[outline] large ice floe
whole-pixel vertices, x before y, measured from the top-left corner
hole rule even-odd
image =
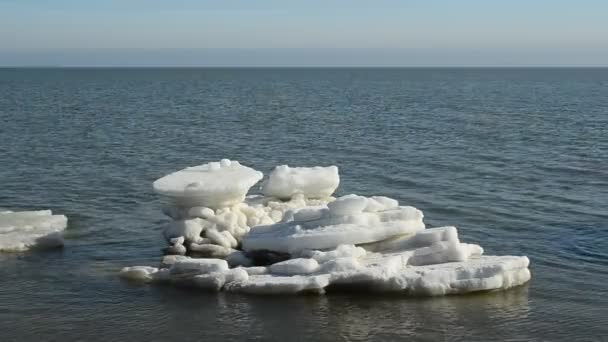
[[[301,167],[277,166],[263,183],[260,195],[247,195],[252,187],[263,178],[262,173],[237,162],[225,160],[187,168],[154,181],[154,188],[163,200],[163,212],[173,219],[162,231],[169,245],[159,267],[142,266],[124,267],[120,273],[123,278],[137,281],[191,286],[208,290],[263,294],[323,293],[329,291],[348,289],[376,292],[395,292],[417,295],[441,295],[504,289],[523,284],[530,279],[529,260],[524,256],[485,256],[482,246],[460,243],[456,227],[425,228],[422,211],[413,207],[400,205],[397,200],[381,196],[366,197],[355,195],[332,197],[339,184],[338,167]]]
[[[39,211],[24,211],[20,212],[4,211],[0,211],[0,251],[9,252],[13,252],[24,251],[32,247],[45,248],[59,247],[63,245],[62,231],[67,227],[67,218],[63,215],[53,215],[50,210],[41,210]]]

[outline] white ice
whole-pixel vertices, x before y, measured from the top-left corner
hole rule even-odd
[[[434,242],[431,246],[416,249],[408,261],[410,265],[418,266],[436,264],[460,261],[465,261],[472,256],[478,256],[482,254],[483,250],[480,246],[472,244],[468,244],[452,241]]]
[[[508,256],[477,256],[464,261],[421,266],[408,265],[409,254],[392,253],[390,254],[369,254],[361,258],[343,257],[327,261],[316,267],[312,261],[309,265],[301,259],[294,259],[290,266],[273,271],[273,267],[239,267],[231,269],[212,262],[201,263],[186,261],[177,262],[164,269],[157,269],[153,267],[138,266],[124,268],[121,272],[121,277],[141,281],[151,281],[181,283],[208,289],[260,294],[292,294],[306,292],[322,293],[326,290],[355,289],[370,292],[399,292],[411,295],[429,295],[433,296],[491,290],[506,289],[523,284],[530,279],[529,262],[528,257]],[[197,259],[214,261],[218,259]]]
[[[512,256],[482,256],[483,250],[480,246],[460,243],[456,227],[440,227],[423,230],[395,241],[381,242],[390,249],[378,253],[353,245],[341,245],[331,250],[301,250],[298,257],[264,267],[237,267],[229,270],[227,261],[215,259],[195,259],[179,256],[168,256],[163,259],[160,270],[142,266],[123,269],[121,275],[126,278],[144,281],[168,281],[185,283],[205,289],[261,294],[323,293],[327,290],[354,289],[375,292],[398,292],[414,295],[438,295],[455,294],[479,291],[505,289],[526,283],[530,278],[528,257]]]
[[[291,253],[297,253],[306,249],[332,249],[342,244],[362,244],[380,241],[396,236],[413,233],[425,229],[422,212],[412,207],[404,206],[400,207],[392,201],[382,204],[374,199],[353,195],[347,195],[329,203],[325,206],[309,207],[291,212],[286,212],[281,222],[271,225],[254,227],[247,235],[243,236],[242,242],[244,251],[259,250],[267,250]],[[366,211],[370,202],[374,202],[373,211]]]
[[[237,161],[223,160],[186,168],[163,177],[153,183],[154,190],[159,194],[165,196],[180,207],[194,207],[198,206],[212,208],[219,208],[237,204],[243,201],[250,188],[263,178],[263,173],[242,165]]]
[[[165,202],[164,212],[175,220],[164,229],[163,233],[170,245],[166,250],[174,255],[165,256],[159,267],[137,266],[124,268],[120,273],[123,278],[145,282],[166,282],[192,286],[207,290],[265,294],[292,293],[314,293],[351,288],[367,291],[392,292],[419,295],[441,295],[510,288],[527,282],[530,278],[528,258],[523,256],[485,256],[481,245],[461,243],[456,228],[451,226],[425,229],[422,212],[414,207],[400,206],[397,200],[381,196],[368,197],[348,195],[337,198],[330,197],[339,185],[338,167],[291,168],[285,165],[276,168],[262,187],[263,195],[247,195],[248,190],[262,178],[261,173],[232,161],[223,160],[218,163],[211,163],[183,170],[159,179],[154,185],[156,191],[170,200]],[[267,266],[254,266],[257,262]]]
[[[371,252],[377,252],[381,251],[385,252],[392,251],[410,250],[416,248],[429,246],[435,242],[448,241],[452,241],[459,242],[458,233],[456,227],[450,226],[446,226],[444,227],[430,228],[419,231],[414,234],[406,234],[397,236],[384,240],[366,244],[362,244],[361,247]]]
[[[262,191],[265,196],[283,199],[290,199],[296,194],[302,194],[307,198],[326,198],[332,195],[339,185],[339,176],[337,166],[321,167],[290,167],[286,165],[282,165],[276,167],[271,173],[268,180],[263,183]]]
[[[217,257],[221,252],[210,245],[215,245],[230,249],[236,248],[242,237],[247,234],[252,226],[272,224],[282,220],[286,212],[291,213],[295,210],[323,205],[334,198],[318,199],[308,199],[299,194],[288,201],[282,201],[277,199],[260,196],[248,196],[244,202],[232,206],[215,209],[205,207],[177,208],[168,209],[176,220],[169,223],[163,231],[163,236],[173,245],[167,248],[168,253],[185,254],[189,249],[205,256]],[[184,241],[176,243],[178,237],[183,237]]]
[[[348,257],[349,258],[359,258],[367,254],[366,249],[352,245],[347,245],[343,244],[336,247],[336,249],[327,251],[313,250],[304,250],[300,252],[300,257],[311,258],[321,263],[335,259]]]
[[[67,227],[67,217],[63,215],[53,215],[50,210],[42,210],[40,211],[30,211],[16,212],[6,211],[0,212],[0,251],[23,251],[33,247],[46,248],[58,247],[63,245],[62,231]]]
[[[305,274],[313,273],[319,269],[319,263],[315,259],[307,258],[296,258],[273,264],[269,268],[270,272],[274,274],[290,275]]]

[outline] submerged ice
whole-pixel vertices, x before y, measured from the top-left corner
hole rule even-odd
[[[24,211],[20,212],[4,211],[0,211],[0,251],[23,251],[33,247],[46,248],[58,247],[63,245],[62,231],[67,227],[67,218],[63,215],[53,215],[50,210],[41,210],[39,211]]]
[[[154,182],[154,188],[164,201],[163,211],[174,220],[164,228],[163,234],[169,244],[159,267],[141,266],[125,267],[120,273],[123,278],[147,282],[188,285],[208,290],[264,294],[287,293],[320,293],[348,288],[370,291],[386,291],[420,295],[441,295],[510,288],[524,283],[531,279],[526,256],[485,256],[482,246],[460,242],[457,229],[453,226],[426,229],[421,211],[413,207],[401,205],[396,199],[380,196],[366,197],[352,194],[336,198],[332,197],[340,181],[337,167],[301,167],[277,166],[262,184],[260,195],[248,195],[249,190],[264,177],[262,173],[237,162],[225,159],[175,172]]]

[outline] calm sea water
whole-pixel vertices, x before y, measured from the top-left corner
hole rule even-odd
[[[126,341],[143,340],[368,340],[608,340],[608,69],[0,69],[0,207],[11,209],[49,209],[70,216],[65,249],[0,255],[0,341],[80,340]],[[533,277],[529,284],[509,291],[440,298],[338,294],[311,296],[267,297],[209,293],[159,286],[136,286],[119,280],[116,273],[125,265],[157,264],[165,243],[159,235],[165,221],[150,183],[167,172],[221,158],[236,159],[267,173],[276,165],[339,165],[342,178],[339,194],[386,195],[423,210],[428,226],[458,225],[462,240],[483,245],[487,254],[529,255]]]

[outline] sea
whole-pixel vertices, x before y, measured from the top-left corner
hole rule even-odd
[[[10,210],[50,209],[69,218],[64,248],[0,254],[0,341],[394,341],[608,341],[608,68],[4,68],[0,70],[0,207]],[[268,174],[276,165],[304,166],[337,165],[342,179],[337,194],[385,195],[423,210],[427,227],[457,225],[462,241],[482,245],[488,255],[526,255],[530,258],[531,282],[511,290],[419,299],[400,294],[330,293],[323,295],[268,296],[202,292],[196,289],[128,283],[117,277],[122,266],[157,265],[166,244],[160,232],[169,221],[151,187],[152,181],[178,169],[223,158],[233,159]]]

